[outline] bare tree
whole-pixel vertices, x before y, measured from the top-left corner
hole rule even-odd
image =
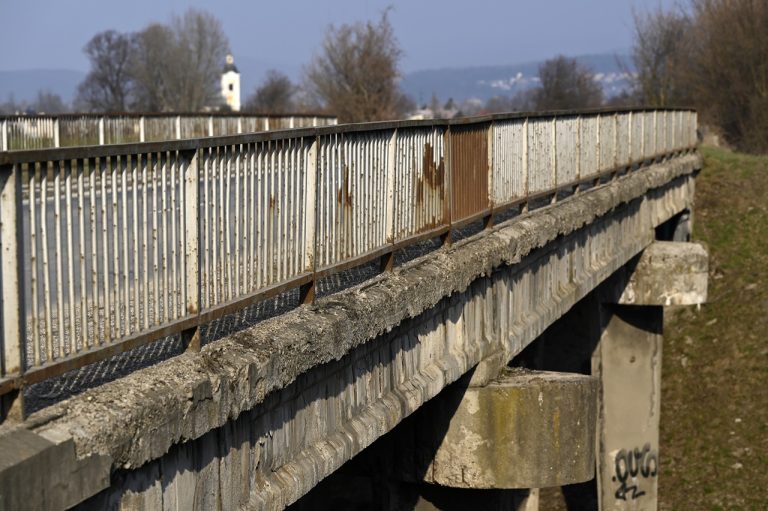
[[[221,70],[229,45],[220,23],[214,16],[206,12],[190,9],[181,18],[175,18],[170,26],[158,24],[150,25],[136,35],[130,70],[135,83],[133,102],[134,109],[153,111],[200,111],[203,107],[217,105],[221,102],[219,84]]]
[[[263,113],[287,113],[296,109],[294,102],[294,95],[296,91],[296,87],[287,76],[280,72],[275,70],[270,70],[261,85],[255,89],[252,95],[246,100],[244,110],[249,111]]]
[[[540,85],[535,91],[533,104],[537,110],[558,110],[596,107],[601,105],[603,97],[600,85],[594,81],[592,70],[576,60],[562,56],[558,56],[543,63],[539,69],[539,75]]]
[[[635,85],[636,92],[641,102],[650,106],[666,106],[687,103],[690,98],[690,86],[685,77],[685,70],[690,54],[689,45],[692,24],[690,18],[685,13],[676,11],[665,11],[660,8],[648,13],[634,13],[635,38],[632,55],[636,72]]]
[[[172,108],[178,111],[197,111],[221,101],[220,88],[220,76],[226,56],[229,52],[229,42],[219,20],[210,13],[189,8],[183,16],[173,20],[172,27],[175,37],[177,56],[169,70],[173,69],[172,82],[174,87],[179,89],[175,97],[176,101]]]
[[[520,111],[529,111],[535,109],[534,97],[537,93],[537,89],[529,89],[525,90],[521,90],[510,96],[495,96],[487,100],[484,109],[488,113],[502,113]]]
[[[378,22],[357,23],[352,25],[345,24],[337,28],[329,26],[320,54],[316,55],[305,71],[306,88],[330,111],[334,113],[343,122],[355,122],[391,119],[403,113],[399,110],[406,103],[398,84],[400,76],[398,65],[402,55],[386,10]]]
[[[86,45],[84,50],[90,61],[91,69],[78,88],[75,104],[81,109],[92,111],[127,111],[132,81],[129,69],[129,63],[132,47],[131,36],[110,30],[96,34]]]
[[[58,114],[68,112],[69,108],[58,94],[53,93],[48,90],[42,90],[38,92],[36,100],[31,107],[37,112],[47,114]]]
[[[710,122],[719,126],[727,140],[741,149],[756,152],[768,152],[768,36],[768,4],[763,0],[693,0],[693,11],[695,36],[690,59],[692,63],[688,78],[694,89],[694,100],[706,122]]]
[[[134,84],[133,96],[131,105],[134,110],[149,111],[168,111],[173,109],[175,91],[173,87],[173,72],[166,69],[176,57],[173,32],[167,26],[157,23],[153,23],[135,35],[135,47],[131,57],[130,66],[130,71]]]

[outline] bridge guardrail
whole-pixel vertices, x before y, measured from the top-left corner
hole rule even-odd
[[[380,258],[383,269],[391,269],[395,250],[440,235],[449,243],[451,230],[483,218],[489,226],[494,214],[512,207],[526,208],[530,201],[568,191],[624,169],[690,150],[696,146],[696,114],[693,110],[629,110],[496,115],[471,119],[370,123],[163,142],[0,152],[0,275],[3,284],[0,395],[179,332],[194,346],[199,325],[283,291],[299,287],[305,302],[313,299],[315,281],[328,274]]]
[[[262,131],[333,125],[337,124],[336,118],[328,115],[312,114],[205,113],[122,113],[100,114],[76,113],[55,115],[22,115],[0,116],[0,151],[51,148],[90,145],[118,144],[231,135]]]

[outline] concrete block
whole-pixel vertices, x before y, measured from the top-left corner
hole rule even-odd
[[[459,488],[492,489],[537,488],[582,482],[593,478],[595,461],[593,450],[595,430],[597,385],[595,379],[585,375],[505,369],[500,376],[484,387],[453,387],[435,401],[429,414],[423,414],[418,429],[420,459],[427,459],[429,464],[422,472],[424,482]],[[434,444],[429,441],[430,435],[435,438]],[[425,452],[434,454],[425,457]]]
[[[74,443],[71,437],[58,429],[51,429],[42,434],[19,428],[0,436],[0,511],[10,510],[14,511],[69,508],[108,487],[110,483],[111,461],[108,457],[94,454],[81,459],[76,456]]]
[[[656,305],[660,306],[683,305],[697,305],[707,301],[708,268],[708,253],[702,245],[696,243],[656,241],[644,250],[625,288],[618,301],[619,304],[630,305]]]

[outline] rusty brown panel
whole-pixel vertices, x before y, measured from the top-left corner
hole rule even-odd
[[[456,127],[451,129],[452,212],[451,217],[452,221],[458,221],[476,214],[487,209],[489,205],[488,196],[488,124],[477,126]]]
[[[424,144],[421,168],[421,175],[417,176],[415,194],[418,223],[420,227],[416,228],[417,233],[427,232],[444,223],[444,211],[440,205],[445,197],[445,159],[440,157],[439,162],[435,162],[435,150],[432,144],[428,142]],[[413,168],[419,168],[417,161],[413,161]]]

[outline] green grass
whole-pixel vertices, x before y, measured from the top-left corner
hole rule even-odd
[[[666,324],[662,396],[660,509],[671,510],[726,509],[768,509],[768,328],[768,157],[751,156],[703,146],[704,168],[698,179],[694,212],[694,238],[708,246],[710,254],[709,302],[699,311],[689,308],[672,312]]]

